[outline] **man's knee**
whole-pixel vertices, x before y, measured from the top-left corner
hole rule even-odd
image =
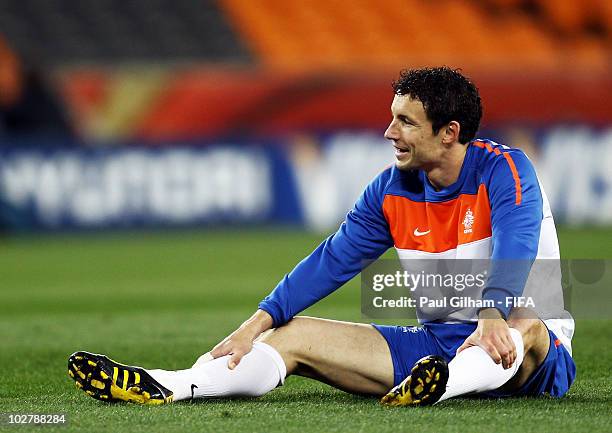
[[[508,320],[508,326],[518,330],[521,334],[523,341],[525,353],[532,352],[537,352],[540,358],[548,352],[549,337],[548,330],[542,321],[526,309],[514,309]]]
[[[524,358],[519,370],[511,380],[501,388],[502,390],[509,391],[518,389],[524,385],[545,359],[549,349],[550,340],[548,330],[542,321],[532,313],[523,311],[513,311],[507,322],[510,327],[518,330],[521,334],[524,345]]]
[[[295,317],[286,324],[280,327],[272,329],[263,333],[257,340],[270,345],[276,349],[284,360],[287,365],[292,365],[301,360],[303,353],[303,346],[308,340],[308,336],[313,326],[316,319],[309,317],[300,316]]]

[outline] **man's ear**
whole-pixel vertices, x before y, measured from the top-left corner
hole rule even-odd
[[[460,128],[460,124],[456,121],[451,121],[444,127],[442,139],[442,144],[449,145],[455,142],[459,141]]]

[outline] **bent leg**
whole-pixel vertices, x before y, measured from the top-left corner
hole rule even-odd
[[[465,394],[492,392],[496,395],[511,395],[515,391],[521,388],[542,363],[547,356],[549,345],[549,336],[547,328],[532,310],[525,308],[518,308],[513,310],[507,322],[517,351],[517,358],[513,366],[508,369],[504,369],[501,364],[496,364],[488,353],[479,346],[474,346],[464,350],[452,359],[449,365],[449,378],[446,391],[441,400]]]
[[[508,323],[509,327],[516,329],[520,332],[523,340],[524,348],[524,359],[518,371],[504,386],[499,389],[503,392],[511,392],[519,389],[527,382],[529,378],[545,360],[549,350],[550,340],[548,329],[532,310],[525,308],[514,308],[508,319]]]
[[[448,364],[448,379],[445,392],[440,398],[441,401],[462,395],[488,392],[499,388],[509,381],[519,371],[524,355],[524,347],[520,331],[510,328],[510,335],[516,347],[516,360],[510,368],[505,369],[501,363],[497,364],[486,350],[477,345],[466,348],[456,355]]]
[[[384,337],[371,325],[307,317],[296,317],[286,325],[263,334],[259,340],[275,348],[281,356],[287,368],[287,375],[294,374],[315,379],[351,393],[383,395],[394,385],[394,370],[390,350]]]

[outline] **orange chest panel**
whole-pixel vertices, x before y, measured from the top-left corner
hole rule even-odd
[[[491,229],[490,206],[486,189],[484,185],[480,185],[477,195],[463,194],[452,200],[438,203],[430,202],[416,202],[404,197],[388,195],[384,198],[383,211],[391,232],[396,248],[422,251],[427,252],[441,252],[456,248],[457,246],[487,238],[491,236]]]

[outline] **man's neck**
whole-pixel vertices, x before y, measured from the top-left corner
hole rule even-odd
[[[436,190],[440,190],[449,186],[456,182],[459,177],[466,154],[468,145],[459,144],[452,147],[446,152],[440,162],[430,169],[425,171],[426,174],[430,182]]]

